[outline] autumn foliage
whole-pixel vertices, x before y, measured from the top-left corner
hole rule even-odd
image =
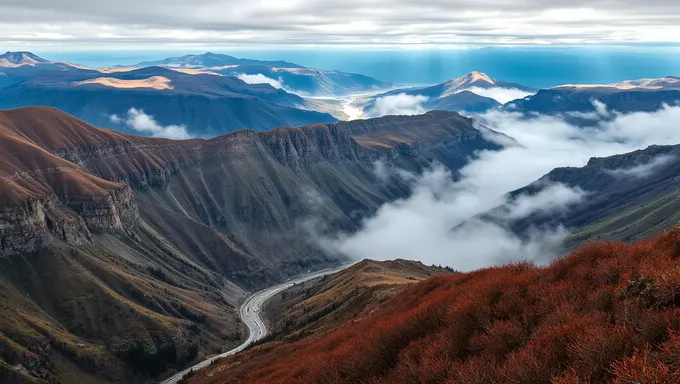
[[[546,383],[563,384],[592,383],[680,383],[680,229],[674,229],[652,240],[631,244],[604,242],[591,243],[544,268],[523,263],[434,278],[416,284],[379,306],[370,308],[353,320],[341,327],[296,343],[272,346],[276,359],[236,375],[224,366],[210,377],[198,376],[196,382],[291,383]]]

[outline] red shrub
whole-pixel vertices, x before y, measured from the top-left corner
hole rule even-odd
[[[470,383],[540,383],[567,384],[613,382],[618,383],[680,383],[680,229],[674,229],[653,240],[628,245],[608,242],[591,243],[543,268],[524,263],[435,278],[414,285],[379,306],[379,310],[371,309],[339,328],[293,344],[274,347],[280,351],[276,361],[253,371],[245,382],[278,383]],[[224,369],[222,377],[206,378],[198,374],[195,380],[214,381],[229,378],[229,369]]]

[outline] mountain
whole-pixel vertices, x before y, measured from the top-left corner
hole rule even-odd
[[[376,102],[381,98],[395,97],[402,94],[412,96],[421,96],[428,99],[423,100],[421,104],[424,110],[444,110],[473,113],[480,113],[499,106],[507,101],[502,98],[508,95],[500,96],[502,103],[494,99],[499,97],[498,91],[505,93],[510,92],[512,99],[534,93],[533,89],[514,83],[510,83],[494,79],[481,72],[472,72],[464,76],[433,86],[397,89],[384,93],[357,100],[355,104],[363,109],[365,113],[371,116],[377,114]]]
[[[84,67],[69,63],[64,63],[49,61],[29,52],[6,52],[0,56],[0,88],[5,87],[31,77],[39,73],[44,74],[48,74],[51,76],[59,76],[63,73],[70,72],[87,72],[88,70]]]
[[[536,94],[513,102],[507,106],[508,110],[529,113],[556,114],[564,114],[567,118],[572,117],[574,113],[586,114],[586,120],[596,120],[609,118],[611,116],[599,116],[593,104],[593,100],[604,103],[610,111],[624,112],[655,111],[666,105],[675,105],[680,99],[680,79],[673,77],[665,77],[667,78],[630,80],[614,84],[596,85],[567,85],[541,90]]]
[[[7,83],[0,94],[0,109],[9,109],[35,105],[57,108],[95,125],[115,129],[123,132],[181,138],[196,136],[201,137],[211,137],[243,129],[262,131],[284,126],[293,126],[337,121],[331,115],[310,110],[314,107],[300,97],[272,87],[267,84],[248,84],[234,77],[197,73],[184,73],[159,67],[112,71],[106,73],[59,64],[37,64],[33,66],[21,66],[32,70],[20,72],[12,67],[13,72],[8,72]],[[134,121],[133,111],[142,111],[145,122]],[[26,56],[30,63],[47,61],[33,56]],[[12,54],[12,61],[23,55]]]
[[[161,66],[185,68],[200,68],[221,67],[235,65],[241,65],[245,66],[252,65],[256,65],[274,67],[297,68],[303,68],[302,66],[284,61],[265,61],[246,59],[242,59],[223,54],[217,54],[210,52],[204,54],[194,55],[187,55],[179,57],[172,57],[161,60],[151,61],[145,61],[134,65],[134,67],[140,67]]]
[[[0,67],[6,67],[8,68],[26,66],[35,66],[43,64],[48,64],[50,62],[35,55],[29,52],[8,52],[0,56]]]
[[[566,242],[567,248],[571,248],[588,240],[603,238],[621,241],[633,241],[648,238],[663,230],[671,228],[680,220],[675,207],[680,206],[679,192],[677,180],[680,176],[680,146],[655,146],[625,154],[602,158],[591,158],[587,165],[582,167],[557,168],[530,185],[512,193],[513,197],[540,192],[549,183],[561,183],[572,188],[579,188],[587,193],[588,197],[561,214],[548,216],[542,215],[535,215],[527,219],[512,224],[515,231],[522,232],[532,225],[537,226],[562,224],[572,231]]]
[[[271,343],[225,359],[194,374],[187,382],[194,384],[221,383],[394,383],[428,382],[483,383],[675,383],[680,376],[676,357],[680,350],[679,324],[677,318],[679,228],[675,228],[651,240],[634,244],[592,243],[545,267],[523,263],[431,278],[411,286],[384,302],[370,307],[338,328],[292,343]]]
[[[230,76],[240,76],[251,81],[278,83],[288,91],[307,95],[320,96],[343,95],[389,88],[392,84],[377,80],[367,76],[331,70],[324,70],[309,68],[283,61],[263,61],[247,59],[240,59],[221,54],[207,53],[200,55],[190,55],[179,57],[175,57],[157,61],[150,61],[138,63],[133,67],[161,66],[172,68],[178,68],[199,69]]]
[[[449,111],[424,115],[280,129],[261,133],[246,130],[210,139],[173,140],[135,136],[95,127],[53,108],[32,107],[0,112],[0,293],[3,299],[0,308],[0,376],[63,382],[143,382],[234,345],[245,336],[243,324],[237,321],[235,307],[247,293],[308,271],[336,265],[343,260],[324,252],[308,229],[312,226],[320,233],[356,229],[364,216],[373,214],[381,205],[409,195],[409,185],[398,179],[380,181],[374,170],[375,160],[416,172],[438,159],[455,172],[481,149],[500,149],[469,120]],[[388,143],[384,137],[390,126],[402,124]]]

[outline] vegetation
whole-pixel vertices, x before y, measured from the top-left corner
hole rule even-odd
[[[606,242],[591,243],[544,268],[524,263],[486,269],[470,273],[439,276],[413,285],[384,303],[367,310],[340,328],[295,343],[259,347],[277,359],[257,366],[258,350],[251,351],[245,368],[225,369],[231,361],[227,358],[223,366],[206,370],[191,382],[308,383],[543,383],[565,384],[588,383],[680,383],[680,229],[673,229],[652,240],[629,244]]]

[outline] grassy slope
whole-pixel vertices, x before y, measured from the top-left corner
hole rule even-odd
[[[347,320],[353,318],[366,308],[383,301],[404,289],[410,284],[437,275],[452,273],[447,269],[431,266],[426,266],[418,262],[402,260],[380,262],[369,260],[365,260],[339,273],[301,284],[277,295],[269,302],[266,310],[275,338],[282,337],[286,340],[294,340],[339,326]]]
[[[234,374],[241,369],[233,360],[227,360],[194,376],[192,383],[240,382],[245,383],[408,383],[412,382],[566,384],[589,383],[680,383],[680,260],[680,228],[676,228],[654,239],[633,244],[603,242],[586,245],[547,267],[520,264],[490,268],[473,272],[432,278],[412,286],[394,297],[363,312],[362,316],[334,330],[291,344],[272,345],[267,353],[277,358],[252,368],[239,381]]]

